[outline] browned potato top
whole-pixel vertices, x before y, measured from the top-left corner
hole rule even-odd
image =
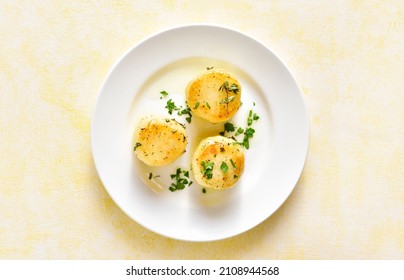
[[[222,189],[231,187],[238,181],[242,174],[244,169],[244,152],[242,147],[234,142],[236,141],[229,138],[221,136],[216,136],[212,137],[209,137],[202,140],[193,155],[192,160],[192,168],[196,181],[202,186],[218,189]]]
[[[189,83],[186,89],[186,98],[188,106],[189,106],[194,114],[213,123],[220,123],[228,120],[236,113],[240,106],[241,90],[241,86],[235,77],[231,74],[223,70],[207,70]]]
[[[179,123],[173,119],[143,119],[140,123],[134,134],[133,139],[134,150],[137,157],[146,164],[150,166],[160,166],[168,164],[179,158],[185,151],[187,144],[187,137],[185,129],[182,124]]]

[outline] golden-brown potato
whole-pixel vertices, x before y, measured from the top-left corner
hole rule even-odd
[[[168,164],[179,158],[185,151],[187,144],[187,135],[184,126],[173,119],[167,119],[161,118],[153,119],[145,118],[140,123],[134,133],[133,138],[134,151],[136,155],[141,161],[150,166],[160,166]]]
[[[204,72],[189,83],[186,88],[186,98],[188,106],[189,106],[194,114],[213,123],[219,123],[229,120],[238,110],[241,104],[241,86],[235,77],[231,74],[223,70],[209,70]]]
[[[213,137],[209,137],[202,140],[193,155],[191,164],[194,176],[197,182],[202,186],[217,189],[222,189],[231,187],[238,181],[242,174],[244,169],[244,152],[242,147],[234,142],[236,141],[229,138],[221,136],[215,136]]]

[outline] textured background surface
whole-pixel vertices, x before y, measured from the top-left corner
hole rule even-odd
[[[404,259],[404,132],[404,1],[303,1],[234,1],[72,1],[3,1],[0,7],[0,258],[7,259],[250,259]],[[311,139],[307,161],[303,174],[290,198],[275,214],[254,229],[233,238],[210,243],[191,243],[172,240],[150,232],[128,218],[111,200],[99,180],[93,164],[90,146],[91,117],[99,89],[110,67],[129,48],[143,38],[159,30],[178,25],[197,22],[214,23],[238,29],[260,40],[276,52],[291,69],[302,87],[311,122]]]

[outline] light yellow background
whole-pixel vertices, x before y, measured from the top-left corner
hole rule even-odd
[[[0,259],[11,259],[404,259],[404,140],[404,1],[40,1],[2,1],[0,8]],[[128,49],[145,37],[157,31],[178,25],[203,22],[222,25],[241,30],[266,44],[289,66],[302,88],[310,117],[311,134],[308,158],[301,178],[289,199],[273,216],[244,234],[224,240],[208,243],[194,243],[171,240],[149,231],[127,217],[108,196],[96,173],[91,155],[90,136],[91,119],[98,92],[111,66]]]

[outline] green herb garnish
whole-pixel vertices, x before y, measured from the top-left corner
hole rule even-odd
[[[208,102],[206,102],[206,105],[210,110],[211,108]]]
[[[168,113],[171,115],[172,114],[174,110],[178,110],[178,109],[175,104],[172,100],[173,99],[169,99],[166,104],[165,109],[166,107],[168,109]]]
[[[229,88],[229,90],[236,94],[237,94],[239,90],[238,85],[233,83]]]
[[[170,175],[171,179],[175,181],[176,182],[171,183],[169,190],[172,192],[179,190],[183,190],[186,186],[190,186],[193,182],[186,178],[189,178],[189,172],[188,170],[184,170],[180,168],[177,168],[176,173]]]
[[[227,99],[227,97],[220,101],[219,104],[227,104],[231,102],[235,99],[235,96],[231,96],[229,97]]]
[[[237,94],[239,90],[239,89],[238,85],[234,83],[230,85],[229,86],[229,82],[227,80],[219,87],[219,91],[233,92],[233,93]]]
[[[194,106],[194,109],[197,109],[199,107],[200,103],[201,102],[197,101]]]
[[[236,170],[237,169],[235,164],[233,160],[231,158],[230,160],[231,164],[234,170]]]
[[[249,149],[250,145],[249,141],[253,136],[255,132],[255,130],[250,126],[254,123],[253,122],[258,120],[259,116],[251,110],[250,110],[248,114],[247,123],[247,128],[243,129],[242,127],[235,127],[232,123],[228,122],[227,121],[224,125],[224,131],[218,133],[222,136],[226,136],[236,141],[235,144],[238,144],[243,146],[247,149]],[[242,141],[238,141],[236,137],[244,133],[244,136]]]
[[[247,120],[247,125],[250,126],[252,125],[253,121],[257,121],[259,118],[259,116],[251,110],[250,109],[249,114]]]
[[[222,173],[227,173],[227,172],[229,168],[227,164],[223,161],[220,167],[220,169],[224,172]]]
[[[180,106],[180,111],[178,113],[179,116],[184,115],[188,115],[188,117],[186,117],[187,122],[190,123],[191,123],[192,117],[191,109],[188,106],[188,104],[185,109],[181,109],[181,108]]]
[[[206,194],[204,193],[206,193],[206,189],[204,188],[202,188],[202,193]]]
[[[180,106],[178,114],[179,116],[187,114],[191,113],[190,112],[190,108],[188,107],[184,109],[183,110]]]
[[[180,116],[184,115],[188,115],[188,117],[186,119],[188,123],[191,123],[192,117],[191,109],[190,109],[187,104],[186,108],[182,109],[184,108],[182,106],[178,107],[176,105],[172,100],[173,99],[169,99],[166,104],[165,108],[167,108],[170,115],[174,112],[172,111],[177,111],[177,115]]]
[[[134,151],[136,151],[137,148],[142,145],[141,143],[137,142],[136,142],[134,147]]]
[[[162,97],[167,97],[168,96],[168,92],[164,91],[162,91],[159,93],[163,96],[160,96],[160,99],[164,98]]]
[[[213,172],[214,162],[206,161],[204,161],[200,164],[202,164],[202,168],[201,172],[207,179],[211,179],[213,176]]]
[[[249,149],[249,139],[252,138],[255,132],[256,131],[252,128],[246,128],[245,132],[244,133],[243,144],[246,149]]]
[[[231,132],[235,131],[235,128],[233,124],[229,122],[226,122],[224,125],[224,131],[227,132]]]
[[[247,120],[247,125],[250,126],[251,126],[253,121],[252,116],[253,111],[251,110],[250,109],[249,114]]]
[[[153,174],[154,173],[150,172],[148,178],[150,180],[156,178],[161,176],[159,175],[153,176]]]
[[[236,132],[235,135],[236,136],[241,135],[244,131],[244,129],[240,127],[239,127]]]

